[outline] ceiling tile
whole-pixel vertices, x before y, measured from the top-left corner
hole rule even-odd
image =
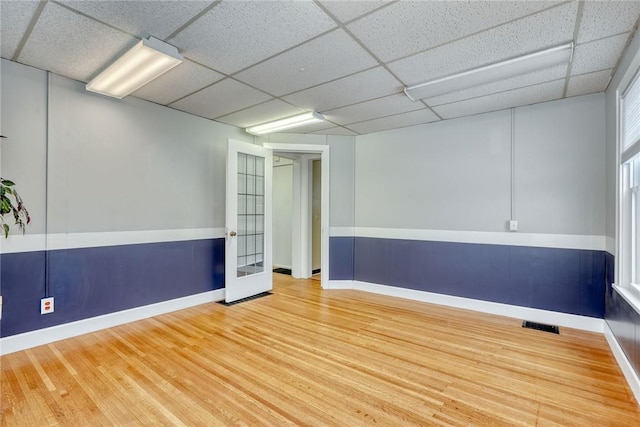
[[[237,81],[228,78],[169,105],[174,108],[204,117],[213,119],[268,100],[270,96]]]
[[[279,132],[280,133],[293,133],[297,134],[312,133],[316,132],[321,133],[320,131],[323,130],[333,128],[337,125],[326,121],[325,122],[315,123],[286,130]]]
[[[311,132],[307,132],[311,134],[332,135],[355,136],[357,135],[357,133],[342,127],[333,127],[333,128],[322,130]]]
[[[324,84],[283,97],[288,101],[303,108],[319,111],[324,111],[395,93],[401,92],[403,87],[400,82],[382,67],[378,67]]]
[[[342,30],[336,30],[266,61],[236,75],[237,79],[252,85],[276,96],[292,93],[322,83],[336,79],[377,65],[376,61],[349,36]]]
[[[312,38],[335,27],[336,23],[313,2],[306,1],[256,1],[248,3],[243,1],[223,1],[173,38],[172,43],[182,49],[185,55],[198,62],[225,73],[233,73]]]
[[[444,119],[448,119],[504,109],[520,106],[538,103],[561,98],[564,88],[564,79],[551,82],[486,96],[440,106],[432,108],[434,111]]]
[[[571,70],[571,75],[578,75],[613,68],[616,64],[625,47],[629,34],[620,35],[598,40],[584,44],[580,44],[575,47]]]
[[[438,121],[439,119],[433,112],[427,109],[425,109],[381,118],[362,122],[349,125],[348,128],[353,130],[361,134],[371,133],[403,127]]]
[[[224,78],[224,76],[205,67],[188,60],[187,60],[146,85],[132,94],[134,96],[164,105],[171,103],[200,89]]]
[[[328,120],[340,125],[345,125],[362,121],[401,113],[426,108],[421,102],[413,102],[403,94],[395,94],[393,95],[336,109],[323,113]]]
[[[389,64],[389,68],[407,85],[419,83],[536,51],[572,40],[576,17],[577,3],[572,2],[475,35]]]
[[[0,15],[1,19],[0,34],[1,56],[7,59],[12,59],[13,56],[39,5],[39,1],[0,1]]]
[[[248,108],[216,119],[218,121],[231,125],[243,128],[259,124],[292,116],[304,112],[303,110],[280,100],[275,99],[265,103]]]
[[[566,77],[568,64],[564,64],[526,74],[487,84],[466,89],[426,99],[424,100],[428,105],[433,106],[441,105],[482,96],[514,89],[521,87],[529,86],[559,79]]]
[[[130,36],[50,2],[45,7],[17,61],[45,70],[49,70],[61,75],[84,82],[88,81],[104,68],[112,61],[135,44],[139,40]],[[52,46],[64,46],[64,48],[52,48]]]
[[[631,31],[640,14],[640,1],[585,1],[584,6],[583,13],[577,39],[577,43],[582,43],[614,35]]]
[[[552,6],[557,2],[532,1],[516,2],[474,1],[470,2],[454,1],[408,1],[395,3],[348,25],[348,27],[377,57],[386,62],[422,51],[492,27]]]
[[[329,122],[321,122],[319,123],[313,123],[308,125],[296,127],[296,128],[281,131],[278,133],[322,133],[323,130],[335,128],[337,126],[333,123]]]
[[[89,1],[65,0],[59,2],[65,5],[121,30],[140,38],[144,38],[152,36],[163,40],[207,7],[210,2],[198,1],[143,1],[139,0],[131,1]]]
[[[577,96],[592,93],[602,92],[606,89],[609,79],[612,74],[613,70],[606,70],[587,74],[570,77],[567,92],[567,96]]]
[[[321,3],[338,19],[342,22],[345,23],[356,18],[372,11],[390,2],[390,0],[369,0],[363,1],[353,0],[349,1],[339,0],[322,0]]]

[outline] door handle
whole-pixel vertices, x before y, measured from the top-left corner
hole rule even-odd
[[[230,237],[234,237],[238,234],[234,231],[232,231],[229,233]]]

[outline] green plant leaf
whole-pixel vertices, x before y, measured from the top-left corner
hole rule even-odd
[[[11,203],[9,199],[5,197],[3,197],[0,201],[0,214],[4,215],[9,213],[12,211],[12,207]]]
[[[0,218],[6,239],[9,233],[10,227],[5,221],[4,215],[12,214],[15,223],[24,234],[26,231],[26,225],[30,223],[31,219],[27,210],[22,201],[22,199],[16,190],[11,188],[15,183],[9,179],[0,178]]]

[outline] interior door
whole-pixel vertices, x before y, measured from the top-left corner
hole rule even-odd
[[[271,244],[272,232],[272,151],[260,146],[229,139],[228,143],[227,156],[225,277],[225,302],[232,302],[258,294],[272,289],[272,248]]]

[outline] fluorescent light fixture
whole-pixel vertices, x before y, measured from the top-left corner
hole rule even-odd
[[[247,132],[256,135],[266,134],[301,126],[309,124],[321,122],[325,120],[324,116],[315,112],[308,112],[306,113],[279,120],[251,127],[246,129]]]
[[[573,50],[573,42],[565,44],[526,55],[463,72],[405,88],[403,92],[413,101],[432,97],[509,78],[558,65],[571,62]]]
[[[131,93],[183,62],[183,56],[179,53],[177,48],[150,36],[147,40],[142,40],[114,62],[86,85],[86,90],[93,92],[120,99]]]

